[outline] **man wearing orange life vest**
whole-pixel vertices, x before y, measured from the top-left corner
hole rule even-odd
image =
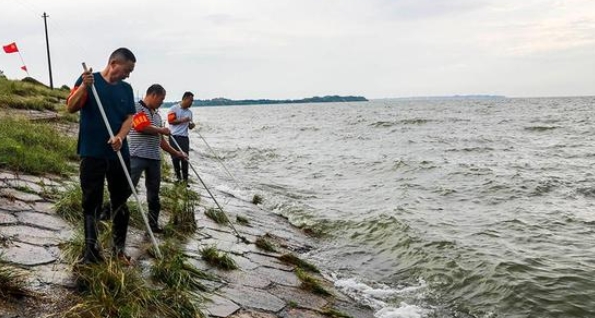
[[[187,154],[189,153],[189,129],[193,129],[195,125],[192,120],[193,112],[189,109],[193,102],[194,95],[190,92],[185,92],[180,103],[171,107],[168,113],[168,121],[171,132],[170,139],[170,144],[176,145],[171,139],[174,138],[182,149],[181,150]],[[179,159],[179,158],[172,156],[172,161],[176,176],[178,182],[188,182],[188,162]]]
[[[183,160],[187,159],[186,155],[182,152],[172,148],[163,136],[170,134],[170,130],[163,126],[162,120],[157,110],[161,106],[166,95],[165,89],[160,84],[153,84],[147,90],[145,97],[136,104],[136,114],[134,115],[132,124],[133,128],[130,132],[128,137],[130,146],[131,164],[131,177],[135,186],[137,185],[143,172],[145,173],[145,181],[147,200],[149,213],[149,224],[153,233],[162,233],[163,231],[158,225],[158,218],[160,210],[160,203],[159,194],[161,175],[161,165],[160,148],[167,152],[173,157]]]

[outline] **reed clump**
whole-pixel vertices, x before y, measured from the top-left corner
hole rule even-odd
[[[315,273],[320,273],[320,270],[314,265],[297,257],[297,256],[291,253],[287,253],[282,255],[278,257],[279,260],[287,264],[293,265],[300,269]]]
[[[208,246],[210,247],[205,247],[200,250],[201,255],[202,259],[211,265],[224,270],[233,270],[238,268],[236,262],[226,253],[221,253],[217,250],[215,246]]]
[[[315,294],[323,296],[329,296],[332,294],[326,290],[320,283],[317,279],[312,276],[302,269],[300,268],[296,268],[296,274],[298,278],[301,282],[301,288],[305,290],[309,291]]]
[[[275,252],[277,251],[274,245],[263,237],[261,236],[256,239],[255,244],[257,247],[267,252]]]
[[[213,220],[214,221],[219,224],[225,224],[229,223],[229,220],[223,211],[217,208],[209,208],[204,212],[206,216]]]

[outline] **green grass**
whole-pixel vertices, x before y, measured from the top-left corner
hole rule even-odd
[[[293,254],[289,253],[278,257],[279,260],[287,264],[289,264],[294,265],[300,269],[315,273],[320,273],[319,269],[315,266],[303,260],[302,260]]]
[[[170,239],[159,247],[163,257],[160,259],[155,259],[153,266],[151,268],[151,273],[153,280],[164,284],[169,288],[177,290],[199,290],[206,291],[205,287],[200,281],[200,279],[210,279],[211,276],[203,272],[185,261],[185,257],[179,246],[179,242]]]
[[[82,223],[83,218],[82,205],[82,190],[78,184],[72,184],[67,186],[65,190],[61,192],[59,199],[54,205],[54,209],[58,215],[64,219],[68,222],[72,224],[78,224]]]
[[[236,220],[239,224],[244,225],[249,225],[249,220],[245,217],[243,217],[239,215],[237,215],[236,218]]]
[[[56,109],[63,108],[63,104],[70,91],[63,89],[55,89],[53,90],[31,78],[26,78],[22,81],[14,80],[10,80],[0,76],[0,108],[30,109],[35,110],[46,110],[55,111]]]
[[[252,203],[256,205],[257,205],[263,202],[263,200],[262,196],[261,196],[257,194],[255,194],[252,199]]]
[[[296,274],[299,280],[302,282],[300,287],[305,290],[309,291],[315,294],[323,296],[329,296],[332,294],[323,288],[318,280],[300,268],[296,268]]]
[[[260,237],[256,239],[255,245],[259,248],[265,251],[270,252],[276,252],[276,249],[274,245],[264,238],[262,237]]]
[[[49,173],[65,176],[75,171],[73,162],[79,159],[76,154],[76,142],[74,138],[61,135],[54,126],[46,123],[33,122],[20,118],[5,117],[0,117],[0,158],[0,168],[7,169],[22,173],[27,173],[35,175],[41,175]]]
[[[205,247],[200,250],[201,255],[202,259],[211,265],[224,270],[233,270],[238,268],[238,267],[234,260],[226,253],[221,253],[213,246],[208,246],[210,247]]]
[[[229,223],[229,220],[223,211],[217,208],[209,208],[204,212],[206,216],[213,220],[214,221],[219,224],[225,224]]]

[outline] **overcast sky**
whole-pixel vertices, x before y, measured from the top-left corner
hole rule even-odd
[[[121,46],[130,48],[137,57],[137,65],[129,80],[136,92],[143,93],[151,83],[161,83],[168,92],[167,100],[179,100],[183,91],[192,90],[201,99],[224,97],[235,99],[266,98],[278,99],[307,97],[333,94],[358,95],[373,98],[467,94],[499,94],[509,96],[567,96],[595,94],[595,0],[262,0],[171,0],[167,1],[127,0],[79,1],[53,0],[0,0],[0,44],[17,43],[32,77],[49,84],[42,12],[47,11],[54,82],[55,86],[72,85],[81,71],[83,60],[96,71],[104,68],[109,53]],[[24,78],[19,55],[0,52],[0,68],[10,78]]]

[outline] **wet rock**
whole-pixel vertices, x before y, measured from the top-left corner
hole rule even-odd
[[[56,261],[56,257],[47,249],[43,247],[38,246],[20,242],[14,242],[6,248],[3,249],[3,255],[4,259],[12,263],[24,266],[33,266],[47,264],[51,263]]]
[[[240,311],[229,317],[230,318],[277,318],[277,316],[273,314],[265,312],[247,309],[241,309]]]
[[[286,318],[328,318],[328,316],[326,316],[318,312],[311,310],[299,308],[288,308],[279,314],[279,317]]]
[[[328,304],[327,300],[322,297],[313,294],[307,291],[295,287],[291,287],[276,285],[267,289],[268,292],[277,296],[283,300],[288,303],[295,303],[297,307],[313,309],[320,309]]]
[[[263,277],[255,275],[253,272],[247,272],[239,270],[225,271],[217,269],[218,270],[210,271],[227,282],[233,284],[247,286],[257,288],[263,288],[271,284],[271,281],[263,278]]]
[[[293,272],[288,272],[272,268],[260,267],[248,273],[261,277],[264,279],[269,280],[277,284],[289,286],[299,286],[301,282],[299,280]]]
[[[338,301],[333,304],[333,308],[338,311],[346,314],[352,317],[365,318],[374,318],[373,310],[368,307],[363,306],[359,305],[354,301]]]
[[[248,253],[244,255],[244,256],[256,263],[262,266],[267,267],[273,268],[286,271],[293,271],[293,266],[288,265],[281,262],[277,258],[256,253]]]
[[[219,317],[226,317],[232,314],[241,308],[236,304],[230,300],[217,295],[213,295],[209,296],[209,300],[204,303],[206,312],[208,312],[210,316]]]
[[[286,305],[285,302],[269,293],[257,289],[236,285],[222,288],[221,293],[225,295],[230,299],[244,307],[276,312],[282,309]]]
[[[260,265],[249,260],[249,259],[242,256],[234,256],[233,258],[236,263],[241,270],[249,271],[258,268]]]

